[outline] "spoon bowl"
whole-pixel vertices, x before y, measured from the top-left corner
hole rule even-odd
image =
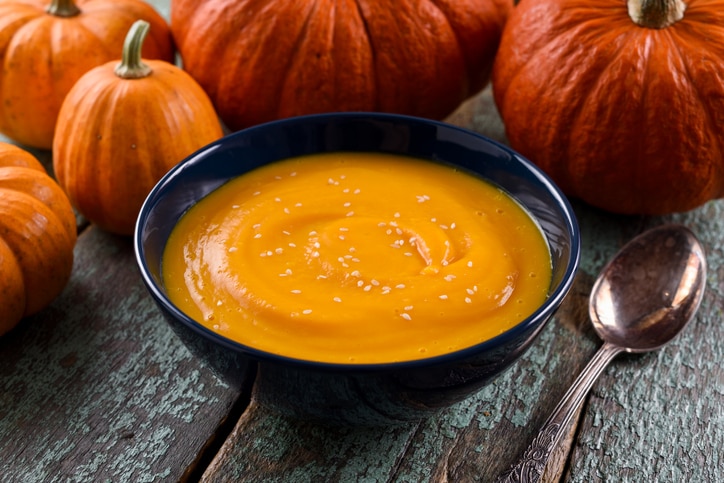
[[[704,292],[706,265],[704,250],[694,234],[687,228],[677,225],[664,225],[650,230],[631,240],[604,268],[592,289],[589,310],[590,317],[596,332],[603,341],[619,346],[627,352],[636,353],[651,351],[663,346],[676,336],[693,317],[700,304]]]
[[[640,353],[655,350],[665,345],[678,335],[693,318],[703,298],[706,280],[706,261],[704,249],[694,234],[686,227],[679,225],[663,225],[644,232],[627,243],[603,269],[592,289],[589,304],[589,314],[595,330],[604,343],[574,382],[517,463],[498,478],[497,482],[538,482],[542,476],[548,460],[595,381],[612,359],[621,352]]]

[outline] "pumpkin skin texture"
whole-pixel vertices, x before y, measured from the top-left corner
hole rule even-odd
[[[37,313],[59,295],[69,280],[73,264],[73,251],[77,236],[75,215],[65,194],[55,181],[45,171],[42,165],[29,153],[16,146],[0,142],[0,335],[4,334],[17,325],[22,318]]]
[[[523,0],[512,15],[504,31],[492,78],[494,98],[502,118],[511,147],[541,167],[568,195],[613,213],[657,215],[690,210],[724,195],[724,0],[689,0],[685,3],[668,0],[656,0],[649,3],[673,15],[650,15],[647,25],[636,23],[628,11],[642,7],[641,1],[605,0]]]
[[[167,23],[151,6],[140,0],[79,0],[75,3],[68,0],[24,0],[0,0],[0,132],[19,143],[41,149],[50,149],[58,112],[64,97],[76,81],[88,70],[109,61],[120,59],[123,41],[130,26],[138,19],[145,19],[153,25],[152,38],[146,43],[144,53],[147,57],[170,61],[174,58],[175,52]],[[57,7],[53,14],[45,11],[48,5]],[[79,12],[70,14],[76,6]]]
[[[503,26],[513,6],[512,0],[305,0],[282,2],[275,0],[173,0],[171,7],[171,29],[184,66],[208,93],[224,123],[233,130],[285,117],[322,112],[345,111],[383,111],[443,119],[464,100],[479,91],[488,81]]]
[[[189,75],[174,65],[161,60],[140,60],[140,41],[135,23],[128,35],[137,42],[126,41],[123,62],[110,62],[93,69],[81,77],[68,94],[61,107],[53,147],[53,162],[56,178],[77,211],[90,221],[107,231],[122,235],[132,235],[140,208],[151,189],[170,168],[195,151],[224,135],[221,124],[207,95]]]

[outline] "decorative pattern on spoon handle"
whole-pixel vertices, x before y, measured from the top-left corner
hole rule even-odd
[[[534,440],[517,463],[509,470],[499,476],[495,483],[512,483],[517,482],[534,483],[540,480],[544,469],[553,450],[561,439],[571,420],[581,405],[586,395],[597,378],[612,359],[624,349],[606,342],[599,349],[565,394]]]
[[[555,423],[545,425],[531,443],[522,456],[520,461],[513,467],[499,476],[497,483],[527,483],[539,481],[542,476],[549,455],[553,450],[557,442],[557,434],[560,429],[560,424]]]

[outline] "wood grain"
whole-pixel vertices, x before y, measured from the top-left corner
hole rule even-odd
[[[234,410],[242,390],[221,383],[184,348],[163,320],[142,284],[134,262],[130,239],[114,237],[91,227],[79,237],[73,275],[67,288],[53,304],[35,317],[29,318],[0,341],[0,452],[3,456],[0,471],[2,481],[41,481],[47,479],[83,481],[127,481],[178,480],[191,471],[207,446],[212,445],[217,430]]]

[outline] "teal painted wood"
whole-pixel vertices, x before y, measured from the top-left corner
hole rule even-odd
[[[74,271],[69,284],[58,299],[36,316],[27,319],[0,340],[0,462],[0,480],[5,482],[52,481],[176,481],[195,468],[199,456],[211,442],[240,397],[240,390],[221,383],[184,348],[161,317],[144,287],[134,261],[131,239],[115,237],[91,227],[81,234],[76,247]]]

